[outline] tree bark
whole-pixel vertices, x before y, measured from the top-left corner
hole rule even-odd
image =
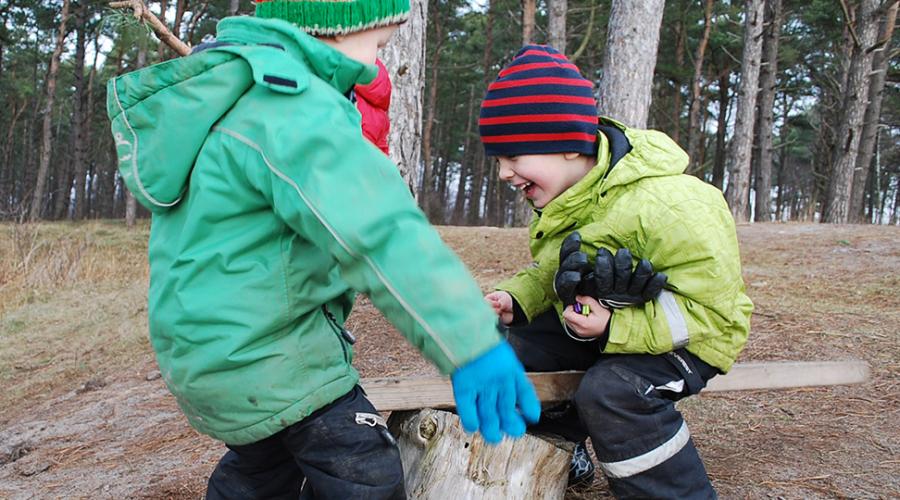
[[[426,38],[425,34],[428,4],[426,0],[412,0],[409,20],[399,28],[388,45],[381,50],[381,57],[390,74],[393,86],[390,113],[391,129],[389,139],[389,148],[392,158],[397,165],[404,180],[413,195],[417,197],[416,188],[418,184],[416,177],[421,155],[422,131],[422,103],[424,88],[424,63]]]
[[[64,46],[69,9],[70,4],[69,0],[64,0],[61,13],[61,17],[55,47],[51,57],[47,77],[45,104],[41,112],[43,116],[42,121],[42,137],[41,150],[36,183],[29,214],[29,221],[36,221],[41,218],[50,164],[52,137],[52,118],[60,60]]]
[[[879,0],[862,0],[859,7],[855,32],[858,38],[854,44],[849,66],[848,77],[842,93],[843,115],[836,133],[837,146],[832,157],[832,173],[827,195],[827,207],[822,221],[832,223],[848,223],[850,214],[850,201],[853,185],[853,177],[858,155],[864,115],[868,102],[869,83],[867,78],[872,66],[872,48],[877,35],[878,23],[875,17]]]
[[[891,49],[891,40],[895,26],[899,3],[894,2],[888,9],[885,17],[881,22],[880,31],[872,57],[872,70],[869,85],[869,103],[866,109],[863,121],[863,126],[853,180],[853,187],[851,195],[850,214],[851,222],[860,223],[865,220],[863,207],[864,191],[868,176],[869,169],[874,153],[881,112],[883,94],[888,68],[888,53]]]
[[[240,5],[240,0],[230,0],[230,4],[228,12],[230,16],[234,16],[238,13]]]
[[[599,108],[603,113],[611,116],[634,128],[646,128],[649,112],[653,77],[656,60],[660,28],[664,7],[664,0],[649,0],[638,2],[631,0],[612,0],[611,11],[603,61],[603,74],[599,87]]]
[[[713,5],[713,0],[706,0],[704,15],[704,29],[694,57],[694,71],[691,86],[691,101],[689,113],[688,136],[688,152],[690,164],[688,171],[692,173],[698,172],[700,163],[698,157],[700,138],[701,84],[705,54],[711,31],[711,20]]]
[[[451,223],[455,225],[463,224],[465,217],[466,187],[471,167],[477,155],[472,154],[472,143],[475,102],[474,85],[471,85],[467,113],[467,119],[463,150],[463,157],[460,166],[459,177],[457,181],[457,185],[456,194]]]
[[[736,115],[736,123],[732,141],[728,187],[726,193],[726,198],[736,222],[747,222],[749,218],[749,197],[750,165],[759,78],[764,12],[764,4],[762,0],[745,0],[745,22],[741,76]]]
[[[535,24],[536,4],[536,0],[522,0],[522,35],[523,45],[527,45],[533,43],[533,37]]]
[[[670,135],[676,143],[680,142],[681,123],[682,105],[683,107],[682,84],[680,75],[676,70],[672,75],[672,79],[673,95],[671,113],[671,131]],[[684,61],[687,41],[686,25],[684,17],[684,9],[680,9],[681,13],[675,27],[675,67],[680,68],[684,65]],[[682,2],[680,6],[684,7],[686,2]]]
[[[766,0],[766,14],[767,24],[765,31],[763,46],[763,61],[760,78],[759,111],[760,115],[758,121],[759,160],[756,174],[755,211],[754,220],[758,222],[767,222],[771,220],[772,212],[770,205],[771,200],[773,149],[774,107],[778,66],[779,39],[781,32],[781,25],[783,21],[782,6],[782,0]]]
[[[547,0],[548,30],[548,44],[556,49],[562,54],[566,54],[567,36],[567,20],[568,0]]]

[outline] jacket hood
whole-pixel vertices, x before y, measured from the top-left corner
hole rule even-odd
[[[274,92],[298,94],[308,88],[310,75],[320,78],[344,94],[355,84],[371,82],[377,69],[351,59],[286,22],[241,16],[223,19],[217,27],[218,45],[196,54],[162,63],[112,79],[108,84],[107,110],[117,151],[120,172],[126,185],[140,203],[153,212],[164,211],[178,204],[188,187],[191,170],[211,128],[252,85],[261,85]]]

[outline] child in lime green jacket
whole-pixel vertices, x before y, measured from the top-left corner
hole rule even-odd
[[[536,210],[529,229],[534,265],[501,283],[486,298],[510,329],[509,338],[528,371],[588,370],[574,398],[574,407],[546,414],[538,429],[560,435],[578,443],[590,436],[602,469],[618,497],[710,498],[715,496],[686,426],[672,402],[700,391],[711,377],[728,371],[746,341],[752,304],[744,292],[735,226],[721,191],[684,172],[689,160],[675,142],[661,132],[630,129],[612,120],[597,117],[591,85],[563,55],[547,46],[525,46],[490,86],[481,108],[480,131],[487,154],[497,158],[500,178],[521,189]],[[574,481],[593,478],[593,468],[580,444],[570,477]]]

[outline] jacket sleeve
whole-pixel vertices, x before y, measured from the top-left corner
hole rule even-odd
[[[750,302],[744,294],[737,240],[733,221],[726,205],[694,199],[682,206],[667,207],[648,216],[646,211],[636,216],[643,220],[636,226],[643,229],[632,235],[613,235],[602,244],[613,252],[621,246],[627,246],[637,257],[649,259],[656,271],[665,272],[668,277],[668,285],[658,298],[641,306],[616,309],[613,313],[605,353],[643,353],[660,354],[736,330],[745,336],[750,326],[745,304]]]
[[[535,263],[519,272],[514,276],[501,282],[494,289],[508,292],[518,304],[530,323],[535,317],[551,308],[556,298],[556,294],[553,288],[553,282],[558,262],[558,257],[545,259]]]
[[[500,342],[496,316],[484,300],[481,291],[461,261],[448,248],[417,206],[396,166],[361,135],[358,122],[352,120],[344,102],[309,98],[304,100],[297,125],[290,131],[270,131],[268,144],[255,144],[236,133],[232,137],[250,147],[248,155],[259,167],[247,169],[249,179],[268,200],[277,215],[298,234],[334,257],[345,280],[355,289],[366,294],[391,323],[416,347],[446,375]]]

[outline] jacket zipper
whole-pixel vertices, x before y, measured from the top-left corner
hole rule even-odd
[[[349,357],[346,344],[354,345],[357,339],[345,328],[339,324],[334,315],[328,310],[327,305],[323,304],[322,306],[322,310],[334,333],[337,337],[342,348],[345,361],[349,362]]]

